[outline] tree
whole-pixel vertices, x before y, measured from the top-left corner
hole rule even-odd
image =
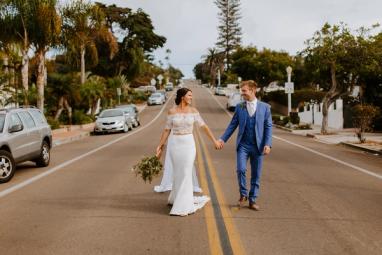
[[[28,53],[31,44],[29,36],[30,30],[30,22],[29,21],[32,15],[30,7],[30,2],[26,0],[5,0],[0,3],[0,39],[3,43],[3,47],[4,49],[8,48],[9,44],[16,44],[20,45],[21,59],[21,79],[24,92],[24,104],[28,105],[28,90],[29,86],[28,81],[29,58]]]
[[[59,120],[59,118],[63,110],[67,109],[69,121],[71,125],[72,115],[72,108],[70,103],[70,99],[71,99],[76,89],[74,85],[77,79],[73,73],[63,74],[56,73],[52,73],[48,75],[48,83],[49,85],[47,89],[50,95],[56,98],[57,105],[57,109],[54,118],[55,120]]]
[[[46,70],[45,65],[45,53],[52,47],[60,45],[61,23],[61,19],[56,9],[57,0],[29,0],[30,10],[32,15],[28,22],[30,26],[30,39],[32,44],[36,50],[35,52],[37,60],[37,80],[36,82],[38,94],[37,99],[37,107],[43,111],[44,107],[44,91]]]
[[[225,54],[224,52],[220,52],[215,48],[209,48],[208,50],[208,54],[204,56],[203,56],[206,67],[208,67],[208,73],[210,82],[214,87],[216,82],[217,73],[218,69],[222,75],[224,68],[224,60]]]
[[[319,81],[321,87],[324,87],[326,94],[323,99],[323,108],[322,106],[323,117],[321,131],[322,134],[328,134],[328,110],[330,105],[338,98],[349,94],[357,83],[359,79],[361,67],[365,65],[368,60],[368,55],[364,46],[364,37],[362,33],[357,37],[352,34],[350,30],[345,24],[333,25],[326,23],[321,30],[316,32],[312,38],[306,41],[307,46],[302,53],[305,58],[306,64],[314,71],[312,77]]]
[[[94,116],[97,108],[98,101],[103,97],[105,90],[105,79],[99,76],[90,76],[81,87],[81,89],[80,87],[81,95],[88,103],[89,107],[91,111],[91,115]]]
[[[96,43],[96,39],[106,42],[107,46],[110,50],[110,58],[114,56],[118,48],[117,42],[114,36],[105,24],[105,19],[102,10],[96,5],[90,3],[86,3],[81,0],[77,0],[62,9],[63,26],[63,41],[69,55],[75,63],[80,55],[81,84],[85,83],[85,73],[86,69],[85,62],[85,56],[87,52],[91,57],[93,65],[96,65],[98,61],[98,53]]]
[[[230,69],[231,59],[231,54],[233,50],[240,46],[241,40],[241,27],[239,26],[240,12],[240,0],[215,0],[215,5],[221,10],[218,14],[220,25],[218,26],[219,36],[216,45],[218,48],[223,50],[225,54],[225,58],[226,66],[227,70]]]
[[[265,48],[260,51],[255,47],[246,47],[244,48],[240,47],[232,56],[233,63],[232,66],[232,71],[245,80],[251,79],[256,81],[259,85],[261,87],[267,86],[270,82],[280,82],[285,81],[286,75],[286,67],[290,65],[293,66],[294,61],[292,57],[288,53],[275,51]]]
[[[113,5],[107,6],[100,3],[96,3],[105,15],[106,25],[114,31],[118,31],[118,38],[121,38],[119,45],[119,50],[113,60],[108,62],[104,56],[108,53],[104,51],[104,47],[100,47],[99,54],[102,59],[97,67],[93,68],[91,72],[104,75],[108,72],[110,76],[120,75],[122,74],[126,76],[128,80],[133,81],[145,73],[147,64],[150,60],[150,53],[156,49],[163,46],[166,41],[165,37],[156,34],[150,16],[148,15],[140,9],[135,12],[128,8],[123,8]]]

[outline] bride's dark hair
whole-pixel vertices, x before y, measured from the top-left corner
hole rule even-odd
[[[190,91],[191,91],[190,89],[186,88],[181,88],[177,90],[176,95],[175,101],[176,105],[179,105],[181,103],[181,99]]]

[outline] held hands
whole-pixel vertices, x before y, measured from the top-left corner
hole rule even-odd
[[[270,154],[271,149],[270,146],[266,146],[268,145],[264,146],[263,154],[266,155]]]
[[[220,150],[223,149],[224,145],[224,141],[223,141],[219,139],[220,140],[216,140],[215,143],[215,148],[216,150]]]

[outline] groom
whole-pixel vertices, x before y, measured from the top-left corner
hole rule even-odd
[[[249,199],[249,208],[255,210],[259,210],[259,207],[256,203],[256,199],[259,193],[260,179],[262,169],[263,157],[270,153],[272,144],[272,121],[270,107],[268,104],[259,101],[256,97],[256,90],[257,86],[256,82],[252,80],[242,82],[240,86],[241,90],[241,94],[245,102],[238,104],[233,117],[225,132],[220,139],[220,146],[216,149],[222,149],[224,145],[239,125],[239,130],[236,143],[237,159],[237,175],[239,186],[240,195],[239,204],[240,208]],[[251,171],[251,186],[248,194],[246,183],[246,168],[248,159],[250,159]]]

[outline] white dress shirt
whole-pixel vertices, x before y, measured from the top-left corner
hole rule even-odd
[[[257,98],[255,98],[255,99],[251,101],[247,101],[247,110],[249,114],[251,117],[255,114],[257,106]]]

